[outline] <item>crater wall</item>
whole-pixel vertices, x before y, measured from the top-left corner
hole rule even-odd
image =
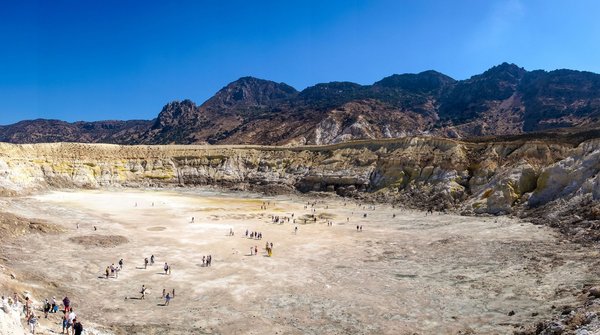
[[[241,190],[258,190],[267,192],[333,192],[345,196],[363,197],[380,201],[400,202],[422,208],[453,209],[466,213],[491,214],[529,213],[536,210],[547,209],[543,216],[550,219],[575,211],[577,206],[587,208],[577,214],[584,220],[598,220],[600,192],[600,139],[589,140],[577,145],[539,141],[524,141],[475,143],[424,137],[361,141],[325,146],[287,147],[248,146],[126,146],[102,144],[59,143],[19,145],[0,143],[0,192],[5,196],[53,188],[151,187],[212,185]]]

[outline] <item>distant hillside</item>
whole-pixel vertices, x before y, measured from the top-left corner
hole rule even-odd
[[[145,132],[153,122],[145,120],[117,121],[79,122],[70,123],[58,120],[37,119],[33,120],[22,121],[8,126],[0,126],[0,142],[19,143],[34,143],[67,142],[110,143],[121,143],[126,144],[126,141],[133,141],[129,144],[135,143],[140,133]]]
[[[57,142],[97,142],[127,144],[187,144],[198,143],[287,145],[336,143],[354,139],[393,138],[415,135],[469,139],[475,137],[517,135],[559,129],[594,129],[600,126],[600,74],[570,70],[542,71],[528,71],[513,64],[504,63],[466,80],[457,81],[436,71],[427,71],[416,74],[392,75],[370,85],[342,82],[323,83],[298,91],[289,85],[250,77],[243,77],[229,84],[200,106],[189,100],[169,102],[153,121],[112,121],[68,123],[54,120],[33,120],[0,127],[0,141],[16,143]]]

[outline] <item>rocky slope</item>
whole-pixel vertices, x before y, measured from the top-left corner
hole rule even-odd
[[[0,334],[25,335],[24,328],[21,324],[18,311],[12,310],[14,309],[7,304],[5,304],[0,300]]]
[[[568,70],[544,71],[527,71],[513,64],[504,63],[466,80],[457,81],[436,71],[427,71],[416,74],[392,75],[370,85],[342,82],[324,83],[309,87],[300,92],[288,85],[246,76],[229,84],[200,106],[189,100],[171,102],[164,106],[156,119],[151,121],[113,121],[69,123],[51,120],[24,121],[10,126],[0,126],[0,141],[13,143],[80,142],[128,144],[245,144],[278,145],[330,144],[359,139],[396,138],[408,136],[432,136],[464,139],[482,136],[513,135],[564,128],[600,128],[600,74]]]
[[[125,137],[130,141],[135,142],[138,134],[146,130],[153,122],[143,120],[117,121],[81,122],[70,123],[58,120],[52,120],[39,119],[28,121],[22,121],[9,126],[0,126],[0,141],[12,143],[40,143],[63,142],[111,143],[120,142],[125,143]]]
[[[361,141],[327,146],[281,147],[241,146],[126,146],[58,143],[21,145],[0,144],[0,190],[7,195],[47,188],[70,188],[180,186],[214,185],[235,189],[249,189],[270,192],[310,191],[333,192],[341,195],[402,203],[423,208],[450,209],[465,213],[516,214],[562,227],[568,233],[595,239],[600,223],[600,140],[592,139],[577,144],[561,141],[515,141],[475,143],[433,138],[413,137],[404,139]]]

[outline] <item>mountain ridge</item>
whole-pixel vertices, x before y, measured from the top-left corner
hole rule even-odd
[[[299,91],[288,84],[247,76],[230,83],[200,105],[188,99],[166,103],[154,120],[76,122],[70,123],[58,120],[26,120],[10,125],[0,127],[0,141],[13,143],[74,142],[129,144],[250,144],[275,145],[327,144],[359,139],[392,138],[408,136],[431,136],[466,139],[477,137],[516,135],[563,129],[593,128],[600,126],[600,75],[590,72],[564,69],[549,71],[540,70],[528,71],[514,64],[503,63],[464,80],[456,80],[435,70],[391,75],[369,85],[337,81],[316,84]]]

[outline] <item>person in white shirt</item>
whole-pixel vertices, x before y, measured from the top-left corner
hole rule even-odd
[[[69,334],[69,330],[72,329],[74,321],[75,317],[76,319],[76,314],[72,308],[71,308],[70,312],[69,312],[67,320],[68,320],[67,325],[67,334]]]

